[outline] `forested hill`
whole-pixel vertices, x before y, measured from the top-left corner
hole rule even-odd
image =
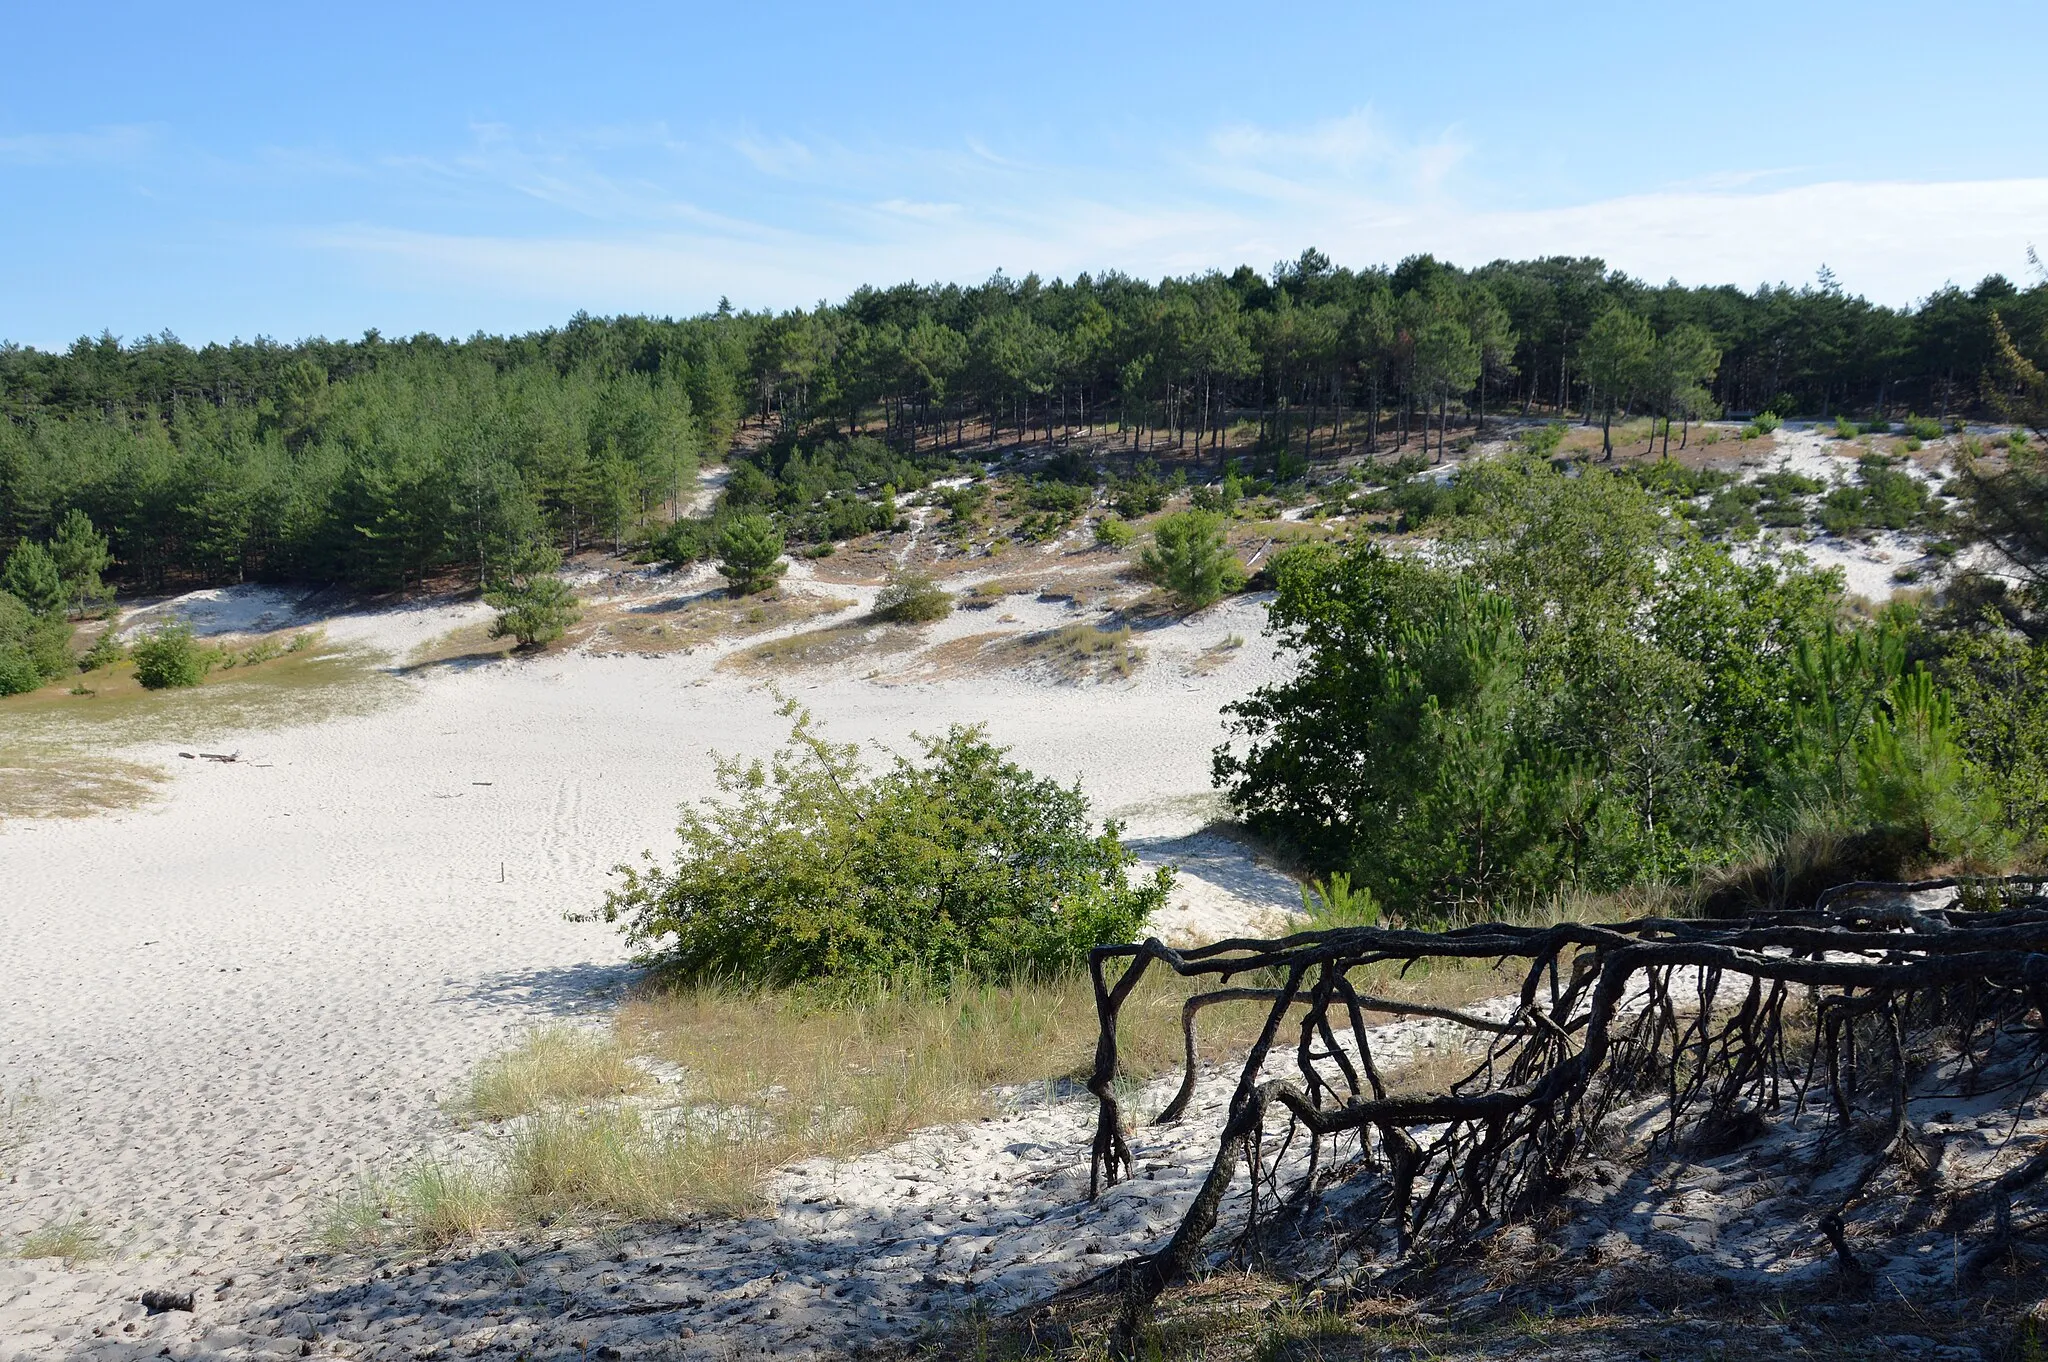
[[[1727,412],[1983,415],[1999,324],[2029,353],[2048,332],[2048,283],[2022,290],[1999,276],[1895,310],[1843,293],[1827,276],[1806,288],[1651,287],[1583,258],[1494,263],[1469,272],[1420,256],[1391,269],[1340,269],[1314,250],[1264,276],[1248,268],[1153,284],[1119,275],[860,290],[840,305],[776,315],[728,311],[685,320],[574,318],[564,327],[511,338],[250,342],[192,348],[171,337],[82,339],[63,354],[0,346],[0,548],[47,535],[75,508],[109,536],[121,576],[135,585],[257,577],[395,585],[456,564],[477,567],[540,535],[568,547],[623,540],[637,524],[675,514],[699,454],[722,451],[743,419],[760,418],[807,436],[867,426],[911,452],[969,437],[1027,441],[1081,430],[1164,433],[1184,448],[1216,448],[1218,432],[1248,424],[1261,452],[1380,446],[1395,425],[1403,441],[1427,412],[1442,429],[1458,412],[1635,410],[1688,418]]]

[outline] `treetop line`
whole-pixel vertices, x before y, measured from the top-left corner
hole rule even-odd
[[[1440,444],[1457,408],[1476,420],[1501,410],[1610,419],[1632,411],[1687,418],[1762,410],[1824,416],[1843,410],[1971,416],[1990,412],[1997,325],[2036,359],[2048,330],[2048,283],[2023,289],[1998,275],[1897,310],[1848,295],[1827,276],[1807,287],[1650,286],[1585,257],[1495,262],[1469,271],[1420,255],[1389,268],[1344,269],[1313,249],[1263,275],[1247,267],[1152,283],[1120,274],[859,289],[842,303],[775,314],[729,309],[687,319],[576,316],[564,326],[518,336],[237,342],[192,348],[170,336],[82,339],[63,353],[0,345],[0,547],[49,533],[75,507],[107,533],[122,577],[156,585],[172,574],[229,582],[251,576],[397,585],[443,565],[485,563],[542,532],[568,550],[623,537],[627,527],[665,508],[673,516],[697,454],[724,450],[750,418],[808,438],[876,430],[900,450],[1088,435],[1142,449],[1285,451],[1296,457],[1405,444],[1417,429]]]

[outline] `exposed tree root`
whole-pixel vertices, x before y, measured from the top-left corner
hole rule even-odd
[[[1387,1189],[1372,1205],[1395,1254],[1447,1249],[1477,1232],[1526,1216],[1558,1195],[1619,1106],[1661,1095],[1666,1115],[1656,1140],[1712,1148],[1778,1111],[1817,1108],[1846,1135],[1876,1120],[1875,1145],[1818,1225],[1848,1277],[1862,1273],[1843,1221],[1882,1170],[1916,1152],[1906,1111],[1929,1038],[1958,1086],[1973,1082],[1993,1056],[2023,1048],[2031,1067],[2048,1060],[2048,890],[2042,878],[1840,885],[1808,910],[1739,918],[1524,927],[1489,923],[1441,933],[1357,927],[1177,951],[1157,941],[1098,949],[1091,960],[1101,1029],[1090,1087],[1100,1101],[1090,1195],[1131,1173],[1125,1118],[1115,1094],[1118,1011],[1152,963],[1219,985],[1185,1003],[1187,1076],[1159,1121],[1180,1120],[1195,1087],[1195,1022],[1202,1007],[1226,1001],[1267,1003],[1267,1022],[1243,1062],[1209,1175],[1167,1245],[1125,1269],[1124,1291],[1134,1313],[1198,1265],[1242,1164],[1250,1175],[1244,1244],[1337,1182],[1371,1171]],[[1367,966],[1463,958],[1527,961],[1518,1002],[1504,1019],[1361,994],[1349,976]],[[1370,1014],[1432,1017],[1473,1031],[1486,1048],[1471,1073],[1444,1092],[1390,1097],[1366,1025]],[[1958,1231],[1997,1215],[1996,1252],[2008,1251],[2011,1197],[2048,1175],[2048,1150],[1974,1186],[1943,1179],[1921,1150],[1922,1185],[1946,1198]],[[1292,1027],[1293,1074],[1275,1079],[1263,1072]],[[1916,909],[1907,895],[1946,890],[1944,907]]]

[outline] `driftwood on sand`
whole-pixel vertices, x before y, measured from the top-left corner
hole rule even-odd
[[[1180,1120],[1195,1080],[1195,1019],[1204,1007],[1225,1001],[1266,1003],[1266,1024],[1244,1058],[1208,1175],[1168,1243],[1124,1269],[1124,1291],[1136,1308],[1199,1266],[1240,1167],[1249,1173],[1243,1244],[1340,1183],[1375,1180],[1365,1219],[1394,1256],[1440,1251],[1550,1203],[1602,1141],[1602,1123],[1626,1104],[1661,1099],[1660,1142],[1698,1149],[1737,1144],[1769,1117],[1807,1113],[1862,1137],[1843,1146],[1858,1168],[1815,1226],[1849,1276],[1862,1273],[1842,1220],[1887,1165],[1916,1155],[1924,1168],[1940,1164],[1940,1151],[1915,1150],[1907,1105],[1931,1080],[1960,1089],[1980,1083],[1995,1057],[2002,1076],[2037,1073],[2048,1057],[2048,886],[2034,877],[1841,885],[1807,909],[1737,918],[1518,926],[1488,923],[1443,932],[1357,927],[1175,950],[1156,940],[1097,949],[1091,961],[1100,1029],[1090,1088],[1099,1101],[1090,1196],[1134,1171],[1116,1082],[1118,1012],[1152,965],[1216,984],[1183,1006],[1188,1076],[1158,1121]],[[1470,1032],[1481,1059],[1446,1092],[1392,1096],[1376,1062],[1365,1019],[1385,1013],[1430,1016]],[[1519,997],[1492,1016],[1375,997],[1356,986],[1354,971],[1454,959],[1526,961]],[[2048,1176],[2048,1148],[1994,1175],[1921,1177],[1959,1237],[1991,1220],[1979,1247],[2008,1239],[2011,1199]]]

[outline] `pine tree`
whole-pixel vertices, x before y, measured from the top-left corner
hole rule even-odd
[[[112,593],[102,581],[102,574],[112,561],[107,540],[95,530],[89,517],[81,510],[73,508],[66,514],[48,548],[63,586],[67,606],[73,613],[83,615],[96,603],[109,599]]]
[[[491,629],[492,638],[513,637],[522,650],[538,649],[560,638],[581,615],[570,587],[556,575],[561,563],[560,554],[548,546],[535,544],[514,557],[493,580],[483,599],[500,612]]]
[[[1140,567],[1153,581],[1167,590],[1184,609],[1196,610],[1243,586],[1246,573],[1228,549],[1224,517],[1214,512],[1191,510],[1167,517],[1157,526],[1154,543],[1140,555]]]
[[[784,545],[784,537],[767,516],[747,513],[729,521],[719,536],[719,572],[727,578],[732,595],[742,596],[767,589],[787,571],[787,564],[781,561]]]
[[[48,616],[60,613],[64,607],[65,592],[56,562],[43,544],[24,539],[15,548],[0,571],[0,587],[15,597],[36,616]]]

